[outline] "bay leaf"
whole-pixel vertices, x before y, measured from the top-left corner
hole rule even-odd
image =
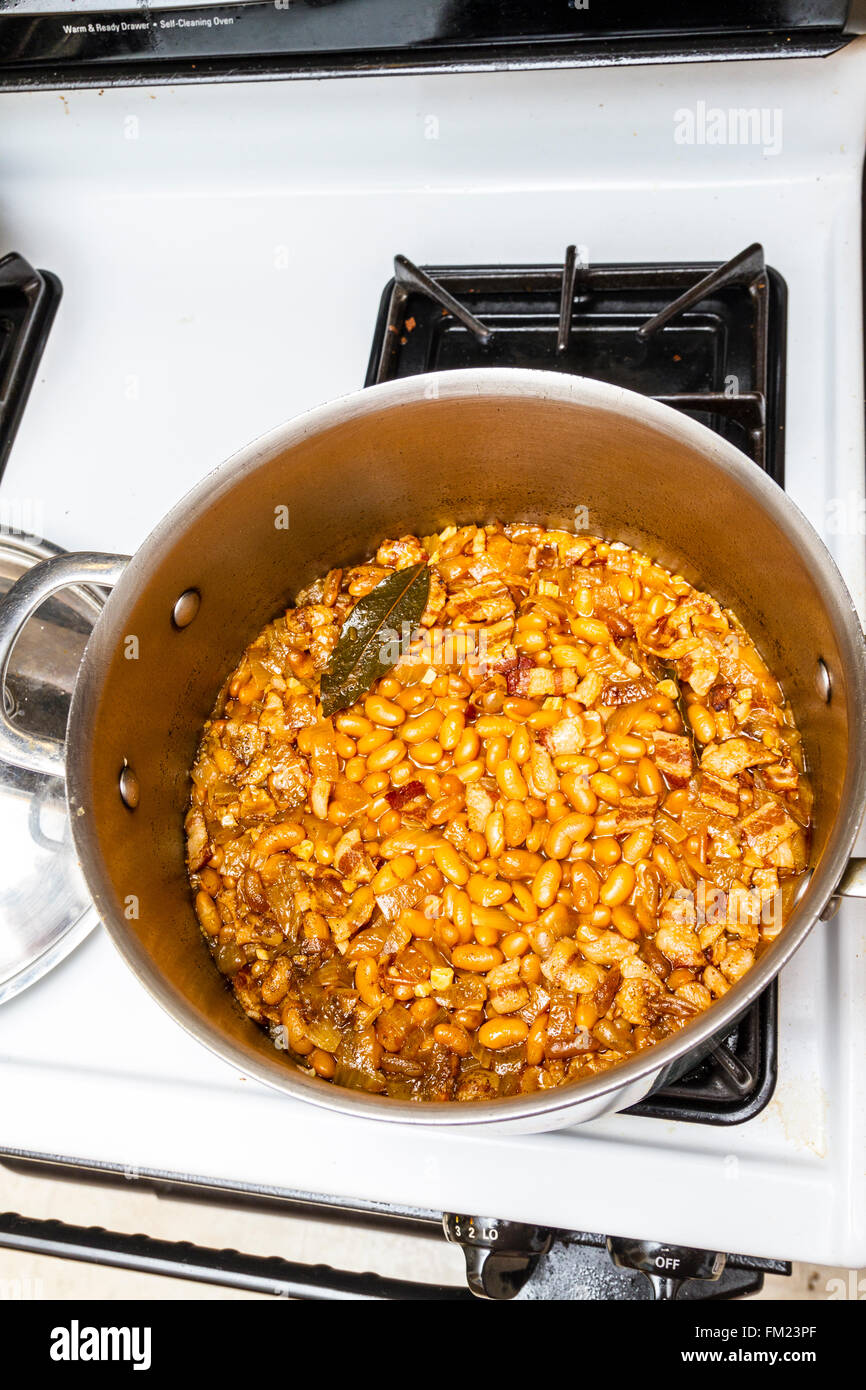
[[[322,711],[325,717],[347,707],[367,693],[375,681],[392,669],[401,654],[400,647],[404,624],[415,630],[426,606],[429,592],[430,572],[426,563],[420,563],[389,575],[357,602],[345,621],[327,668],[321,677],[320,692]]]

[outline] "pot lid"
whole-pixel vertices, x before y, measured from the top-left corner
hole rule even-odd
[[[73,846],[63,780],[13,766],[0,760],[0,1004],[40,979],[82,941],[99,920],[87,890]],[[30,618],[19,635],[9,661],[5,695],[7,713],[22,730],[63,740],[71,697],[83,651],[105,598],[96,590],[81,587],[50,596]],[[0,599],[26,570],[45,558],[61,553],[57,547],[29,536],[0,532]]]

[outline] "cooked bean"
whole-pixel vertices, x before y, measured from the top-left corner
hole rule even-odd
[[[494,946],[484,946],[467,944],[455,946],[452,952],[452,962],[456,968],[476,973],[485,973],[502,962],[503,958],[501,950]]]
[[[544,843],[547,855],[552,859],[563,859],[567,857],[573,845],[582,843],[593,830],[594,822],[592,817],[575,812],[567,815],[550,827]]]
[[[521,1019],[510,1015],[486,1021],[478,1030],[478,1040],[481,1045],[491,1050],[500,1050],[518,1045],[527,1038],[529,1030],[528,1025]]]
[[[635,872],[633,866],[621,861],[612,868],[603,883],[599,895],[600,900],[603,905],[612,908],[625,902],[635,887]]]
[[[539,908],[545,909],[551,906],[556,899],[562,880],[562,870],[559,862],[554,858],[539,867],[533,879],[532,888],[532,897]]]
[[[532,827],[532,818],[524,805],[517,801],[509,800],[505,804],[502,810],[504,841],[509,848],[515,848],[524,843]]]
[[[512,894],[512,886],[508,883],[501,879],[489,877],[483,874],[473,874],[468,878],[467,891],[471,901],[485,907],[497,907],[508,901]]]
[[[511,849],[500,854],[498,862],[499,873],[506,879],[534,878],[541,869],[544,862],[541,855],[524,850],[516,849]]]
[[[434,860],[437,867],[445,877],[455,884],[461,887],[467,884],[470,878],[470,871],[456,849],[449,843],[445,843],[434,849]]]
[[[195,900],[195,908],[200,924],[207,935],[214,937],[218,935],[222,924],[220,916],[212,897],[206,891],[202,890],[197,893]]]
[[[638,762],[637,776],[639,789],[643,795],[654,795],[659,796],[663,793],[664,785],[662,778],[654,762],[648,757],[642,756]]]
[[[402,724],[406,719],[406,711],[398,704],[379,695],[370,695],[364,703],[364,711],[367,718],[374,724],[382,725],[390,728]]]

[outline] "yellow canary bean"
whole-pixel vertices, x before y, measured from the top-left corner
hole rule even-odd
[[[608,735],[607,742],[608,747],[618,758],[630,761],[635,761],[645,755],[647,750],[646,742],[642,739],[632,735],[617,733]]]
[[[393,739],[371,753],[367,759],[367,765],[370,772],[374,773],[388,770],[397,764],[405,755],[407,746],[399,739]]]
[[[469,877],[466,888],[472,902],[485,907],[498,907],[507,902],[512,895],[512,886],[503,880],[482,874],[473,874]]]
[[[372,731],[372,722],[356,711],[346,711],[338,714],[335,719],[335,726],[339,731],[356,739]]]
[[[413,856],[405,853],[395,856],[390,862],[391,870],[398,879],[405,880],[413,876],[416,871],[417,865]]]
[[[589,617],[580,617],[571,621],[572,630],[575,636],[593,645],[609,644],[610,640],[610,632],[606,625],[599,620]]]
[[[582,814],[593,815],[598,808],[598,797],[591,787],[587,775],[571,771],[564,774],[561,779],[562,790],[573,808]]]
[[[485,764],[486,770],[493,775],[498,765],[508,756],[508,741],[506,737],[497,735],[485,740],[484,746]]]
[[[504,911],[515,921],[519,923],[529,923],[535,921],[538,916],[538,909],[529,887],[525,884],[515,880],[512,884],[513,897],[504,906]]]
[[[530,942],[528,935],[524,931],[517,930],[509,933],[500,940],[499,945],[504,957],[508,959],[523,956],[529,948]]]
[[[433,1030],[433,1039],[437,1044],[448,1048],[463,1057],[468,1056],[471,1049],[471,1041],[466,1030],[452,1023],[439,1023]]]
[[[504,759],[496,768],[496,780],[499,787],[504,796],[511,800],[521,800],[528,796],[528,788],[518,765],[511,759]]]
[[[637,777],[639,790],[644,795],[661,795],[664,789],[664,784],[661,776],[654,762],[649,757],[643,756],[638,760]]]
[[[537,906],[542,909],[546,909],[554,903],[562,881],[562,871],[560,863],[555,859],[550,859],[539,868],[534,877],[531,890],[533,899]]]
[[[510,718],[502,715],[483,715],[477,719],[474,726],[477,734],[482,739],[487,739],[496,736],[504,736],[508,738],[514,734],[516,726]]]
[[[512,924],[510,918],[501,910],[497,908],[487,908],[474,903],[470,903],[470,916],[472,927],[477,937],[478,930],[488,933],[494,932],[497,937],[512,931]],[[495,941],[487,944],[496,944]]]
[[[578,647],[565,643],[554,645],[552,652],[552,660],[554,665],[560,668],[567,668],[576,669],[579,675],[585,674],[589,666],[588,658]]]
[[[421,744],[436,737],[443,721],[443,714],[438,709],[430,709],[419,715],[409,718],[401,730],[401,737],[407,744]]]
[[[580,844],[589,836],[595,825],[593,817],[574,812],[567,815],[550,827],[545,838],[545,851],[550,859],[566,859],[573,845]]]
[[[708,743],[716,737],[716,721],[711,711],[705,706],[699,703],[694,703],[687,709],[688,719],[696,738],[702,743]]]
[[[525,726],[519,726],[511,738],[509,748],[509,758],[518,765],[524,764],[529,760],[532,749],[532,742],[529,732]]]
[[[453,883],[461,887],[467,884],[470,878],[470,870],[454,846],[447,842],[434,849],[434,862],[442,874]]]
[[[592,841],[592,858],[601,865],[608,866],[617,862],[621,856],[620,844],[614,836],[600,836]]]
[[[671,791],[664,800],[663,808],[667,815],[673,819],[678,820],[688,804],[688,788],[684,787]]]
[[[505,843],[510,849],[523,844],[533,825],[532,817],[523,804],[517,801],[509,801],[504,804],[502,811],[504,826],[504,835]]]
[[[489,854],[494,860],[501,854],[505,846],[505,821],[503,812],[493,811],[488,816],[485,823],[484,833]]]
[[[601,902],[605,907],[613,908],[625,902],[634,889],[636,878],[634,868],[628,863],[620,862],[611,869],[601,888],[599,896]]]
[[[484,764],[481,760],[477,759],[472,761],[464,763],[459,766],[455,766],[456,775],[462,783],[467,784],[481,779],[485,772]]]
[[[380,728],[373,728],[370,732],[363,735],[357,740],[357,750],[359,755],[366,757],[377,749],[383,746],[391,740],[392,735],[390,729]]]
[[[451,956],[452,964],[458,969],[465,970],[475,973],[485,973],[503,962],[503,956],[501,950],[495,946],[483,946],[471,944],[454,946]]]
[[[195,896],[195,910],[202,928],[208,936],[216,937],[221,929],[222,923],[219,913],[213,900],[208,892],[201,890]]]
[[[599,798],[613,805],[619,805],[622,793],[619,783],[606,772],[600,771],[590,776],[589,785]]]
[[[314,1049],[310,1056],[310,1062],[319,1077],[330,1080],[334,1076],[336,1069],[336,1063],[333,1056],[321,1049]]]
[[[526,720],[529,716],[537,711],[539,707],[537,702],[526,697],[512,696],[504,701],[502,713],[508,717],[518,721]]]
[[[641,929],[640,923],[633,910],[626,903],[612,907],[611,914],[612,924],[623,936],[630,940],[636,939],[640,935]]]
[[[522,1019],[512,1016],[503,1017],[485,1022],[478,1031],[478,1040],[481,1046],[493,1050],[500,1050],[518,1045],[528,1037],[529,1027]]]
[[[652,827],[644,827],[629,834],[622,845],[622,857],[625,861],[634,865],[640,860],[648,856],[652,845],[653,837]]]
[[[480,740],[473,727],[467,727],[454,747],[452,756],[455,769],[476,759],[480,748]]]
[[[539,1066],[544,1058],[544,1054],[547,1041],[547,1029],[548,1017],[547,1013],[542,1013],[534,1021],[526,1038],[526,1061],[531,1066]]]
[[[443,758],[443,750],[441,746],[436,740],[431,738],[415,744],[411,750],[411,757],[418,764],[422,766],[433,766]]]
[[[249,864],[251,868],[259,867],[271,854],[283,852],[301,843],[306,837],[306,831],[300,823],[288,821],[280,823],[262,832],[250,853]]]
[[[533,878],[541,868],[544,861],[541,855],[520,849],[511,849],[501,853],[498,862],[498,872],[507,879],[514,879]]]
[[[462,712],[458,710],[451,710],[444,717],[438,732],[438,740],[441,746],[447,751],[455,750],[464,732],[465,726],[465,718]]]
[[[379,695],[371,695],[365,700],[364,707],[365,714],[372,723],[392,728],[403,723],[406,719],[406,711],[398,704]]]
[[[358,962],[355,972],[355,988],[363,1003],[372,1008],[378,1008],[384,1001],[384,996],[378,985],[378,964],[374,957],[364,956]]]

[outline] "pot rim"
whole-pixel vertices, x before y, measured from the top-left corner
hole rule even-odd
[[[521,368],[468,368],[404,378],[364,388],[319,405],[263,434],[211,471],[172,507],[139,547],[106,603],[85,653],[70,709],[67,743],[67,789],[76,848],[94,901],[118,950],[147,991],[198,1041],[237,1069],[286,1094],[345,1115],[419,1125],[531,1124],[619,1092],[650,1089],[650,1078],[727,1029],[777,975],[803,941],[835,892],[858,835],[866,793],[866,726],[858,713],[866,703],[866,644],[854,604],[832,556],[806,517],[786,493],[741,451],[703,425],[668,406],[621,387],[570,374]],[[415,1102],[364,1093],[305,1076],[287,1060],[265,1061],[223,1035],[216,1024],[202,1019],[166,980],[111,905],[113,893],[98,850],[89,833],[91,794],[89,779],[93,728],[88,719],[101,685],[94,673],[101,657],[110,657],[123,630],[122,616],[179,533],[233,487],[238,477],[265,467],[275,455],[334,425],[427,399],[538,398],[588,407],[633,419],[702,453],[721,474],[731,476],[763,507],[809,563],[846,664],[850,749],[840,808],[820,860],[779,938],[729,992],[675,1035],[598,1075],[546,1091],[485,1102]]]

